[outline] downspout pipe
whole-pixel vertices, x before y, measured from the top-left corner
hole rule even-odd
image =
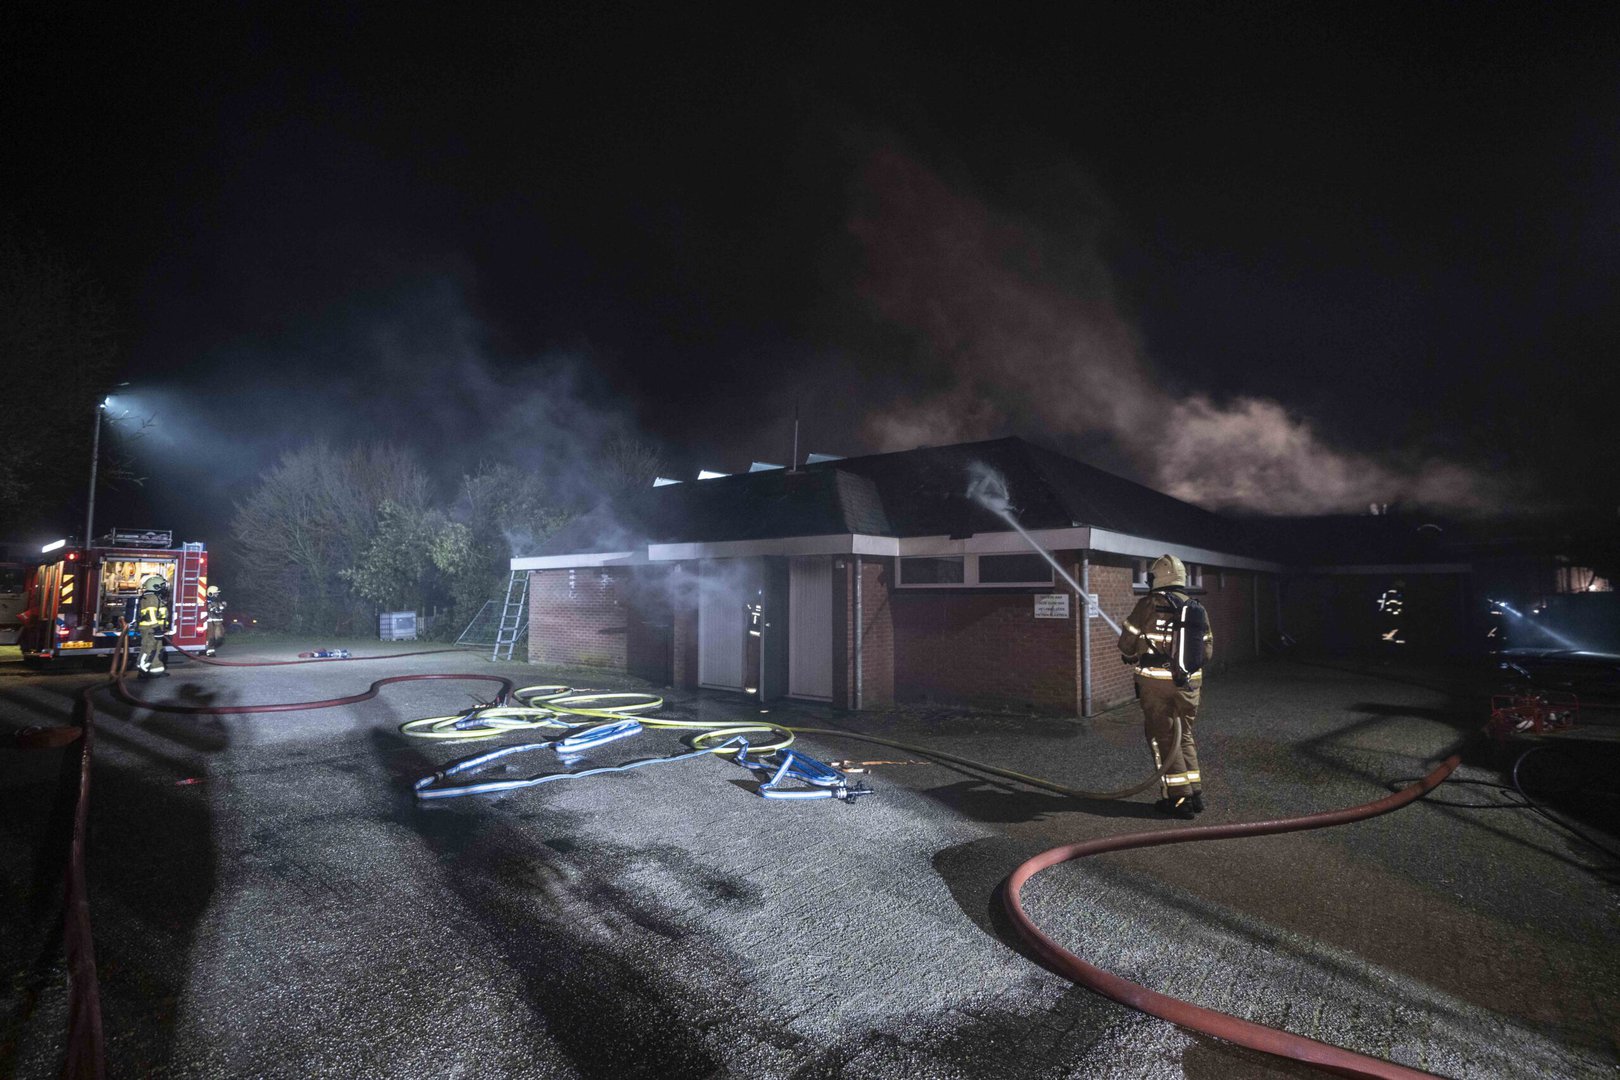
[[[1261,636],[1259,607],[1260,603],[1261,575],[1259,570],[1252,572],[1251,583],[1251,606],[1253,630],[1253,654],[1255,659],[1259,659],[1261,655]]]
[[[852,560],[854,575],[854,602],[855,614],[854,637],[854,709],[859,712],[863,707],[863,598],[863,569],[861,557],[857,554]]]
[[[1082,707],[1081,712],[1082,717],[1092,716],[1091,639],[1092,622],[1090,613],[1089,556],[1082,555],[1080,573],[1082,595],[1078,599],[1082,609],[1081,674]]]

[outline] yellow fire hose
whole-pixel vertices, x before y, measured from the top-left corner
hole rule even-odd
[[[789,747],[798,735],[853,739],[890,747],[1074,798],[1097,800],[1123,799],[1142,792],[1160,779],[1164,768],[1157,769],[1138,784],[1115,790],[1092,790],[1076,788],[915,744],[847,730],[789,726],[766,721],[744,724],[728,721],[708,722],[647,716],[664,705],[664,699],[654,694],[576,690],[563,685],[537,685],[517,689],[511,694],[521,705],[477,707],[462,714],[415,719],[400,725],[401,734],[417,738],[460,741],[488,739],[529,731],[563,735],[600,722],[635,718],[642,726],[695,732],[690,741],[694,749],[709,748],[718,755],[736,754],[738,746],[711,746],[741,736],[766,734],[776,741],[748,745],[749,753],[764,754]],[[1177,719],[1171,745],[1181,738]]]

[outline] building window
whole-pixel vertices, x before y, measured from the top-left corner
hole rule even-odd
[[[1051,585],[1053,581],[1053,569],[1043,556],[1032,554],[982,555],[977,557],[978,581],[980,585]]]
[[[1141,591],[1149,590],[1149,580],[1150,560],[1143,558],[1139,558],[1133,561],[1132,572],[1132,588]]]
[[[960,585],[965,582],[964,557],[909,557],[900,559],[900,585]]]
[[[1132,589],[1137,592],[1147,592],[1151,587],[1149,581],[1150,567],[1155,560],[1140,558],[1134,560],[1132,567]],[[1188,590],[1204,590],[1203,567],[1197,564],[1186,563],[1187,585]],[[1222,570],[1221,587],[1224,588],[1224,572]]]
[[[899,586],[903,588],[1051,587],[1055,579],[1053,568],[1042,556],[1032,553],[920,557],[905,556],[899,559]]]

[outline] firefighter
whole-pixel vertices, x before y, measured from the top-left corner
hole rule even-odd
[[[1184,671],[1175,656],[1174,628],[1179,610],[1188,603],[1197,604],[1186,593],[1187,575],[1183,561],[1167,553],[1154,562],[1149,577],[1150,592],[1139,600],[1124,625],[1118,644],[1125,664],[1135,666],[1134,684],[1144,715],[1144,727],[1157,767],[1162,768],[1161,797],[1154,806],[1162,813],[1188,820],[1204,810],[1194,728],[1200,701],[1203,667],[1213,656],[1213,635],[1204,619],[1202,662],[1195,671]],[[1180,720],[1180,739],[1175,738],[1176,720]]]
[[[137,607],[137,625],[143,643],[136,665],[143,678],[166,675],[163,654],[164,637],[169,632],[169,587],[165,578],[158,574],[152,574],[143,579]]]
[[[206,591],[207,629],[205,652],[206,657],[215,655],[218,646],[224,635],[223,615],[226,605],[218,586],[210,585]]]

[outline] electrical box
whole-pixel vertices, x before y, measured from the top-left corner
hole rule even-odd
[[[418,636],[418,625],[417,613],[413,611],[380,613],[379,618],[379,636],[382,641],[416,640]]]

